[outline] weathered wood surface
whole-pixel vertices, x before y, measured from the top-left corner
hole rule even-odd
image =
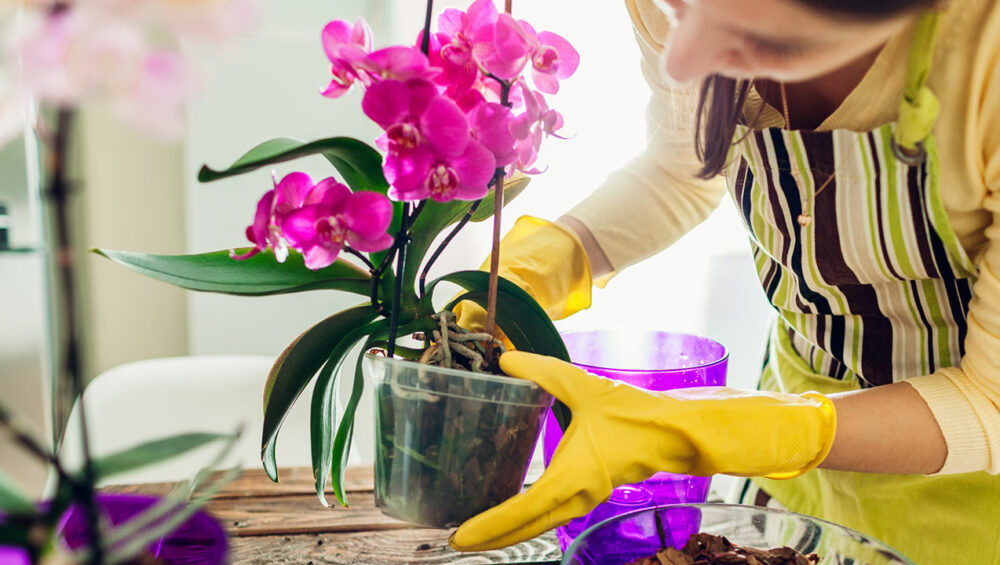
[[[534,565],[558,563],[562,556],[553,534],[548,534],[527,542],[505,549],[486,552],[464,554],[453,551],[447,544],[449,530],[417,529],[391,531],[339,533],[310,535],[232,538],[230,548],[231,563],[253,565],[276,564],[317,565],[348,564],[357,565],[418,564],[422,565],[453,564],[471,565],[488,563]]]
[[[324,508],[316,498],[311,470],[307,468],[280,469],[280,483],[272,483],[260,469],[245,470],[210,501],[206,508],[226,529],[230,537],[230,562],[234,564],[259,565],[282,564],[319,565],[342,564],[459,564],[466,565],[492,563],[528,565],[558,563],[562,555],[552,533],[512,547],[488,552],[462,554],[454,551],[446,544],[450,530],[419,528],[383,515],[374,505],[374,480],[372,467],[348,468],[345,477],[350,508]],[[152,483],[136,485],[117,485],[102,489],[111,492],[167,494],[177,483]],[[335,503],[332,492],[327,492],[328,501]]]

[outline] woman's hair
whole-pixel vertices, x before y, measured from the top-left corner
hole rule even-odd
[[[741,119],[744,104],[751,87],[751,80],[734,79],[715,74],[703,80],[700,91],[695,130],[695,149],[703,166],[696,176],[706,179],[711,178],[721,173],[726,166],[736,128]],[[941,0],[795,0],[800,3],[835,17],[868,20],[882,19],[908,11],[930,8]]]

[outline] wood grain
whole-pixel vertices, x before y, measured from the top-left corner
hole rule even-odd
[[[466,565],[496,563],[529,565],[558,563],[562,556],[553,534],[547,534],[530,541],[500,550],[465,554],[454,551],[447,544],[449,530],[419,529],[391,531],[338,533],[311,535],[248,537],[232,538],[230,549],[230,559],[232,564],[261,565],[268,564],[327,565],[351,564],[356,565],[413,564],[427,565],[440,564],[457,564]]]
[[[373,467],[351,467],[344,474],[350,508],[324,508],[315,495],[312,473],[310,468],[288,468],[279,470],[280,483],[272,483],[260,469],[245,470],[210,501],[205,507],[225,528],[229,537],[230,563],[252,565],[290,564],[305,565],[349,564],[453,564],[466,565],[496,563],[527,565],[558,563],[562,555],[552,532],[513,547],[488,552],[462,553],[453,551],[446,542],[451,530],[429,529],[416,526],[385,516],[375,507]],[[105,487],[102,491],[164,495],[178,483],[148,483]],[[327,492],[328,501],[335,503],[332,492]]]
[[[205,508],[222,523],[231,536],[246,536],[361,531],[410,528],[415,527],[384,515],[375,507],[374,494],[370,492],[354,492],[349,497],[350,508],[335,507],[327,508],[321,505],[315,495],[301,495],[270,497],[227,498],[211,500]]]
[[[239,477],[228,484],[214,498],[231,498],[246,497],[315,494],[314,481],[311,468],[305,467],[279,469],[279,483],[272,482],[262,469],[244,469]],[[372,466],[349,467],[345,473],[345,486],[348,493],[370,491],[374,491],[374,471]],[[100,489],[107,492],[136,493],[166,495],[177,483],[169,483],[147,483],[110,486]],[[328,499],[333,500],[333,491],[327,488]]]

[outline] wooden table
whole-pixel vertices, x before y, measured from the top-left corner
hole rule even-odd
[[[420,528],[385,516],[374,506],[374,480],[372,467],[349,468],[345,478],[350,508],[324,508],[316,498],[311,470],[307,468],[280,469],[280,483],[272,483],[260,469],[245,470],[208,503],[207,510],[223,524],[229,535],[231,564],[293,564],[310,565],[333,564],[465,564],[497,563],[529,565],[558,563],[562,555],[552,532],[532,540],[506,549],[479,553],[458,553],[446,544],[450,530]],[[174,486],[173,482],[106,487],[105,491],[155,494],[165,494]],[[334,501],[332,493],[327,493],[328,500]]]

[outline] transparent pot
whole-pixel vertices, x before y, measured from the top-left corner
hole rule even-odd
[[[431,366],[367,354],[363,363],[375,387],[375,504],[387,515],[416,524],[431,527],[452,527],[520,492],[546,414],[553,401],[552,396],[531,381]]]

